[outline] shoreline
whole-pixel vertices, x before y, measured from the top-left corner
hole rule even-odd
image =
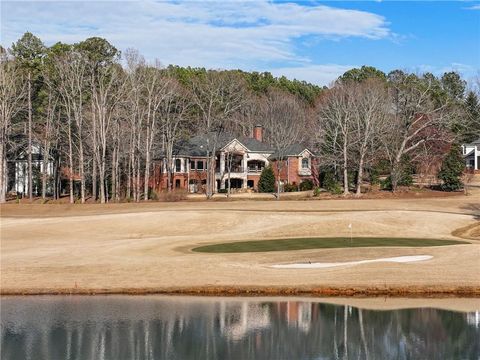
[[[454,298],[459,297],[480,298],[480,286],[461,286],[455,287],[434,285],[436,286],[406,286],[384,287],[351,287],[307,286],[294,287],[290,286],[214,286],[147,288],[90,288],[12,289],[0,290],[0,296],[19,296],[66,295],[180,295],[208,297],[217,296],[227,297],[244,296],[249,297],[274,296],[296,296],[319,297],[350,297],[354,298],[375,297],[388,297],[397,298],[402,297],[417,298],[421,297],[434,298]]]

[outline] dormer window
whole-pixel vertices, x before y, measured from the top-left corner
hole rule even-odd
[[[308,169],[310,168],[309,163],[309,158],[303,158],[302,161],[302,169]]]

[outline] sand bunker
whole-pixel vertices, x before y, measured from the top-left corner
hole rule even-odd
[[[383,262],[406,263],[415,262],[428,260],[433,257],[429,255],[418,255],[416,256],[405,256],[386,258],[382,258],[366,260],[346,262],[324,263],[299,263],[278,265],[274,265],[270,266],[271,268],[290,269],[310,269],[327,268],[343,266],[349,266],[363,264],[379,262]]]

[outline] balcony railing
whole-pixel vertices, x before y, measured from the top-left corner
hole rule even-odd
[[[263,171],[264,167],[248,167],[248,172],[251,173],[261,173]]]
[[[228,173],[230,170],[230,173],[243,173],[245,172],[245,168],[241,166],[232,166],[230,169],[226,166],[225,165],[224,172],[224,173]],[[216,167],[215,171],[216,173],[220,173],[220,168],[218,167]]]
[[[312,173],[311,169],[307,168],[304,168],[300,169],[298,173],[300,174],[298,175],[305,176],[310,176]]]

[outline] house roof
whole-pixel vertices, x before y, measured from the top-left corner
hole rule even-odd
[[[294,143],[285,149],[283,156],[289,157],[294,156],[300,156],[305,150],[313,154],[313,152],[308,149],[304,144],[300,143]],[[280,157],[280,153],[276,152],[272,154],[271,158],[274,159]]]
[[[267,143],[261,142],[253,138],[245,137],[241,137],[243,138],[237,138],[247,149],[253,152],[265,152],[269,153],[269,152],[273,153],[273,148],[269,145]]]
[[[468,144],[464,144],[467,145],[480,145],[480,138],[479,138],[474,141]]]
[[[253,138],[243,137],[236,137],[228,133],[219,134],[209,133],[211,134],[199,135],[192,138],[187,141],[179,142],[174,151],[175,155],[180,155],[192,157],[203,157],[207,156],[207,149],[210,153],[213,149],[218,150],[224,147],[234,140],[238,141],[251,152],[260,152],[273,153],[273,149],[267,144],[259,141]]]
[[[213,151],[213,147],[217,151],[223,148],[235,140],[236,140],[250,152],[273,154],[269,158],[274,159],[279,157],[274,148],[268,144],[249,137],[236,137],[230,134],[224,133],[221,134],[209,133],[210,134],[198,135],[188,140],[184,141],[178,143],[174,150],[174,155],[188,157],[207,157],[207,151],[209,152]],[[304,144],[296,143],[289,146],[285,151],[284,156],[300,156],[305,150],[312,154],[313,154]]]

